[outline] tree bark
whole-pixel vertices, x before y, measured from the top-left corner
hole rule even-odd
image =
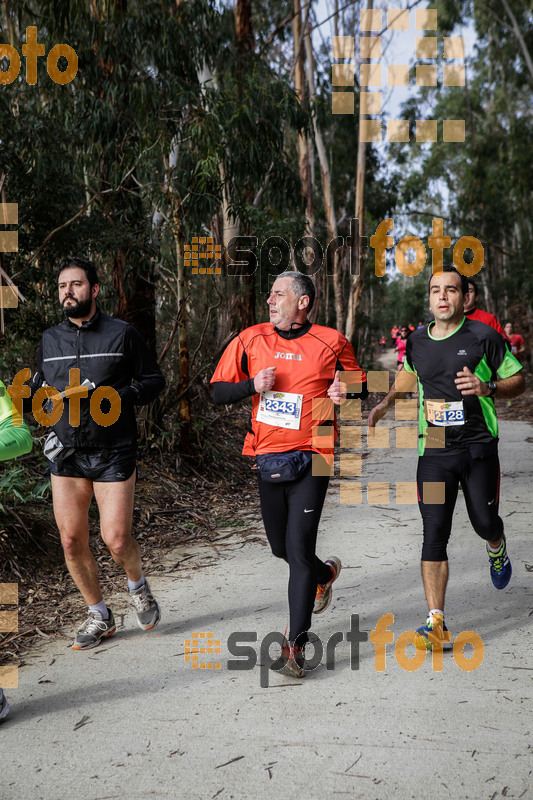
[[[146,241],[135,242],[133,248],[131,239],[119,243],[113,257],[113,270],[112,281],[117,297],[114,315],[132,324],[138,329],[149,347],[155,352],[156,340],[154,271],[151,261],[146,255]],[[137,183],[132,172],[127,183],[119,193],[106,196],[104,207],[106,215],[111,222],[116,217],[125,217],[128,221],[128,228],[141,232],[145,224],[145,212]],[[100,94],[104,95],[109,75],[113,73],[114,65],[110,58],[104,62],[101,58],[100,63],[102,78]],[[127,0],[109,0],[108,16],[127,14],[128,9]],[[106,187],[112,184],[110,177],[110,166],[102,160],[101,171],[102,185]],[[91,10],[93,17],[101,20],[105,13],[99,10],[96,3],[91,3]],[[95,53],[98,49],[98,42],[95,42]],[[127,269],[128,261],[131,269]]]
[[[188,451],[188,431],[191,418],[189,396],[187,391],[189,384],[189,356],[187,323],[188,319],[187,310],[187,279],[184,263],[184,244],[185,238],[182,219],[181,198],[176,191],[172,173],[176,168],[179,157],[179,140],[176,135],[172,143],[172,148],[168,157],[168,169],[166,181],[167,195],[170,207],[176,259],[177,304],[178,345],[179,349],[178,419],[182,425],[180,433],[180,446],[184,451]]]
[[[357,248],[358,264],[358,274],[351,277],[345,334],[349,341],[353,343],[355,333],[357,309],[359,304],[364,283],[364,252],[361,246],[364,224],[364,193],[366,162],[366,142],[359,140],[357,153],[355,217],[358,222],[358,242],[354,242],[353,246]],[[373,6],[373,0],[368,0],[367,9],[371,10]]]
[[[235,10],[234,10],[237,40],[237,48],[240,55],[254,51],[254,36],[252,22],[252,5],[251,0],[236,0]]]
[[[180,443],[182,448],[187,449],[188,435],[188,430],[191,419],[188,390],[190,377],[189,372],[189,354],[187,328],[187,310],[186,306],[187,294],[187,278],[185,270],[183,254],[184,236],[181,220],[175,218],[174,235],[176,250],[178,293],[178,334],[179,356],[179,372],[180,376],[178,388],[178,418],[184,425],[181,430]]]
[[[237,52],[238,56],[236,76],[238,98],[242,97],[242,89],[244,81],[244,72],[254,51],[254,38],[252,20],[252,0],[236,0],[235,11],[235,17]],[[240,329],[254,325],[256,321],[255,306],[256,283],[255,270],[250,270],[245,267],[241,275],[242,292],[232,304],[231,313],[231,321],[233,329]],[[228,211],[229,201],[226,185],[223,177],[224,189],[224,198],[222,210],[224,222],[225,247],[230,238],[239,234],[239,220],[230,218]],[[250,193],[249,202],[251,203],[253,199]],[[223,176],[223,168],[221,164],[221,176]]]
[[[305,203],[306,227],[306,235],[313,236],[315,224],[315,218],[313,200],[310,161],[309,143],[306,133],[299,133],[298,138],[298,163],[301,186],[301,192]],[[294,57],[294,79],[295,91],[303,108],[306,104],[304,61],[304,49],[302,41],[303,30],[300,0],[293,0],[293,8],[294,16],[292,22]]]
[[[309,33],[304,36],[305,44],[307,80],[309,91],[309,97],[313,110],[312,114],[315,143],[320,165],[321,177],[324,205],[326,215],[328,234],[328,242],[337,239],[337,226],[331,182],[330,169],[326,150],[313,105],[316,98],[314,75],[314,59],[312,43]],[[344,314],[342,290],[342,252],[339,248],[335,248],[333,256],[333,266],[334,272],[333,276],[336,326],[340,332],[344,329]],[[327,258],[326,251],[323,256]]]
[[[149,348],[155,352],[156,346],[155,301],[155,291],[153,266],[150,259],[144,254],[146,242],[137,244],[134,250],[129,242],[124,242],[113,255],[113,273],[112,277],[113,287],[117,295],[114,315],[131,324],[141,333]],[[130,180],[127,193],[123,191],[115,200],[106,200],[106,211],[110,219],[118,212],[122,215],[127,215],[133,227],[141,231],[145,222],[145,213],[137,184]],[[137,256],[137,260],[128,271],[127,260]]]
[[[501,0],[507,14],[511,22],[513,30],[523,54],[528,70],[533,79],[533,61],[528,49],[514,13],[506,0]]]

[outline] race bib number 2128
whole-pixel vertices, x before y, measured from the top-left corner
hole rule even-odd
[[[461,425],[465,424],[463,401],[451,402],[446,402],[426,400],[426,413],[427,421],[432,424],[438,426],[444,426]]]

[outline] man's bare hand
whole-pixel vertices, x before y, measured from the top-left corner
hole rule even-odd
[[[374,432],[373,429],[379,421],[387,414],[388,407],[385,403],[380,403],[371,410],[367,420],[369,429],[372,429],[370,432],[372,436]]]
[[[458,390],[464,395],[488,396],[491,393],[486,384],[483,382],[465,366],[461,371],[457,372],[457,377],[455,380],[455,384]]]
[[[339,405],[343,403],[346,398],[346,384],[340,382],[340,371],[336,371],[333,383],[330,386],[327,391],[328,396],[335,404]]]
[[[259,393],[270,390],[273,388],[275,380],[275,373],[276,367],[271,367],[260,370],[254,378],[254,387],[256,392]]]

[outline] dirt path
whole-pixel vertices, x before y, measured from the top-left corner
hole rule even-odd
[[[185,571],[175,565],[189,554],[186,546],[168,555],[166,572],[153,576],[152,585],[163,606],[162,624],[152,632],[139,631],[123,595],[109,598],[120,622],[119,631],[103,647],[84,653],[70,650],[73,632],[36,650],[19,672],[19,688],[8,691],[13,713],[0,727],[2,747],[1,800],[106,800],[110,798],[261,798],[303,794],[312,800],[338,795],[354,798],[442,798],[531,798],[531,595],[530,518],[533,511],[531,441],[533,427],[525,422],[502,424],[502,507],[514,572],[510,587],[499,593],[491,585],[484,546],[471,529],[459,501],[450,548],[451,573],[446,617],[454,639],[463,630],[474,631],[484,642],[483,660],[476,670],[462,671],[451,654],[445,654],[442,671],[434,671],[429,655],[417,672],[406,671],[397,661],[394,646],[402,632],[414,629],[426,617],[419,571],[421,528],[417,506],[394,503],[394,482],[414,479],[415,452],[393,449],[372,451],[364,463],[361,483],[390,481],[390,503],[378,506],[364,503],[353,506],[339,504],[339,479],[332,480],[317,549],[322,557],[338,553],[344,564],[329,611],[316,619],[314,629],[324,648],[330,642],[329,670],[325,660],[300,683],[270,674],[263,639],[270,632],[284,630],[287,616],[285,565],[271,557],[263,537],[245,544],[237,535],[215,550],[206,542],[204,567]],[[358,614],[360,630],[369,632],[384,614],[393,613],[394,643],[386,645],[386,669],[377,672],[375,647],[369,640],[350,645],[345,637]],[[220,641],[220,654],[199,654],[199,662],[220,663],[220,669],[192,668],[184,653],[194,634],[211,633]],[[230,637],[240,632],[241,664],[237,664]],[[338,633],[333,665],[331,636]]]
[[[388,348],[379,353],[377,360],[379,364],[382,369],[386,369],[392,372],[396,371],[397,359],[397,355],[393,348]]]

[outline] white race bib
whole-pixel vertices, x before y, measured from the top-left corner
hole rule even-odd
[[[443,402],[431,400],[426,400],[426,416],[428,422],[436,426],[444,426],[461,425],[465,424],[463,401],[451,402]]]
[[[295,430],[299,430],[300,426],[303,395],[277,391],[263,391],[260,396],[257,418],[260,422],[274,426],[286,428]]]

